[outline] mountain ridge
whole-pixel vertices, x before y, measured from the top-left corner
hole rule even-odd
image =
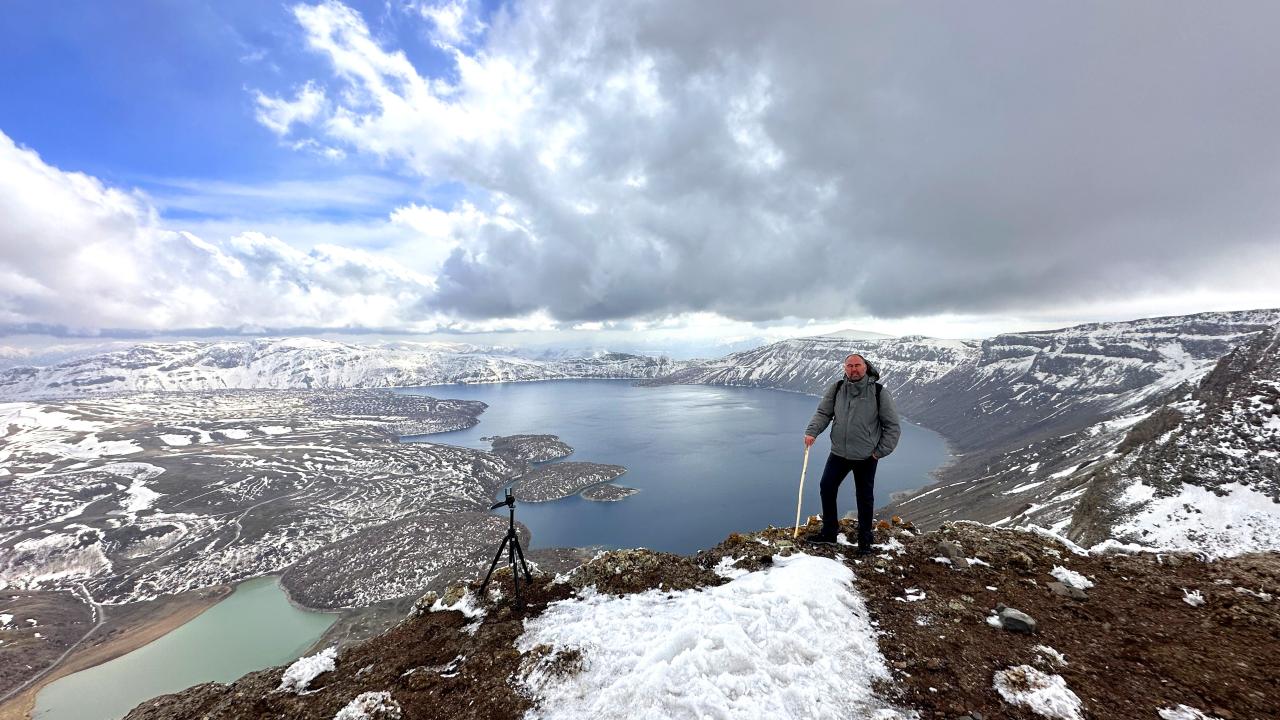
[[[382,388],[460,383],[503,382],[580,378],[641,378],[668,373],[690,363],[667,358],[607,352],[579,357],[527,358],[510,349],[451,343],[403,343],[362,345],[306,337],[240,341],[156,343],[143,343],[128,349],[79,358],[47,367],[22,366],[0,371],[0,398],[13,400],[65,398],[104,393],[244,389],[321,389]]]
[[[421,598],[407,618],[385,635],[279,667],[256,671],[231,684],[208,683],[142,703],[126,719],[286,717],[308,720],[336,718],[457,718],[494,719],[584,717],[762,717],[772,708],[794,717],[1081,719],[1085,717],[1265,718],[1280,675],[1280,662],[1268,649],[1279,635],[1280,556],[1273,553],[1205,563],[1192,556],[1089,552],[1050,535],[955,523],[925,534],[897,521],[876,528],[876,555],[858,559],[849,544],[800,551],[787,528],[737,534],[690,558],[637,549],[606,552],[565,574],[540,574],[521,590],[527,604],[517,608],[506,594],[511,576],[503,570],[482,596],[476,579]],[[823,647],[820,595],[836,591],[852,593],[839,621],[860,650],[832,658],[805,648]],[[771,585],[770,578],[789,578],[799,562],[809,562],[824,579],[816,588]],[[776,626],[740,606],[777,593]],[[689,630],[667,625],[663,613],[687,607]],[[823,682],[837,677],[857,693],[833,693]],[[734,681],[759,673],[766,679],[747,686]],[[842,539],[857,535],[852,521],[844,521]],[[768,681],[766,674],[786,675],[780,686]]]

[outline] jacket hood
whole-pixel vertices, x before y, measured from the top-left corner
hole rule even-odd
[[[864,357],[864,361],[867,367],[867,371],[866,375],[874,381],[878,381],[880,377],[880,371],[871,363],[872,362]]]

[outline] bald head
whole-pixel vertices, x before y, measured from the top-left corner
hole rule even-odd
[[[859,354],[851,354],[846,357],[843,366],[844,374],[847,379],[855,382],[862,379],[867,374],[867,366],[865,358]]]

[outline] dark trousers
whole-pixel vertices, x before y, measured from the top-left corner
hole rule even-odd
[[[858,517],[858,545],[863,546],[870,546],[873,540],[872,534],[874,506],[873,492],[874,480],[878,461],[870,457],[860,460],[850,460],[834,454],[829,455],[821,480],[820,487],[822,506],[823,534],[832,537],[839,531],[839,517],[837,511],[837,498],[838,490],[845,477],[852,471],[854,476]]]

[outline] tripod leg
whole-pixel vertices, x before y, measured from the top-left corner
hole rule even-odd
[[[524,571],[527,582],[532,583],[532,578],[526,562],[523,553],[518,537],[515,537],[513,543],[515,550],[518,555],[520,560],[520,564]],[[516,570],[513,566],[513,572]]]
[[[509,548],[509,553],[508,557],[513,579],[515,604],[518,606],[522,605],[520,597],[520,586],[519,573],[515,564],[516,554],[516,550],[518,547],[518,539],[512,535],[508,539],[514,539]]]
[[[500,545],[496,555],[492,562],[484,580],[480,588],[480,593],[483,598],[483,596],[488,583],[502,555],[503,551],[506,547],[509,539],[509,537],[505,537],[503,541]]]

